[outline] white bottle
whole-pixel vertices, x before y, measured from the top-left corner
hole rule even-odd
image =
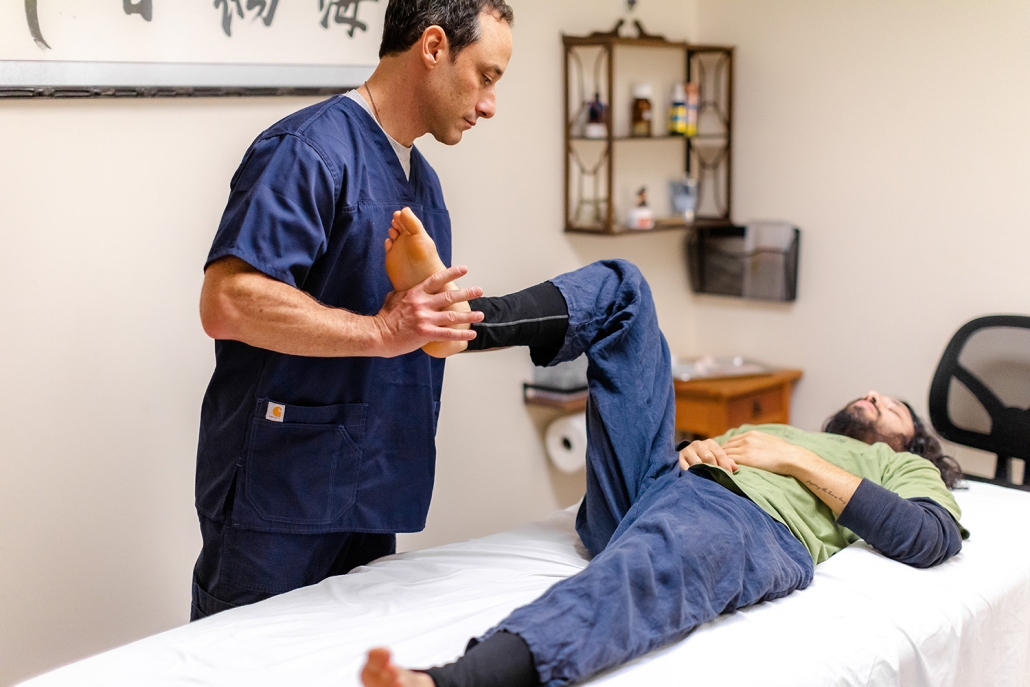
[[[652,210],[647,204],[646,187],[642,187],[637,192],[638,200],[637,205],[630,210],[629,217],[629,228],[636,230],[648,230],[653,229],[655,225],[654,214]]]

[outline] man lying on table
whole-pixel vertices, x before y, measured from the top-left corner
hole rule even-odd
[[[813,579],[814,566],[861,538],[884,555],[917,568],[938,565],[958,553],[968,533],[958,524],[960,509],[949,491],[961,472],[906,403],[871,391],[833,416],[821,434],[782,425],[745,426],[713,439],[673,447],[675,406],[669,350],[660,330],[648,285],[633,264],[605,260],[510,296],[470,300],[470,306],[486,315],[470,348],[527,345],[536,364],[554,364],[587,354],[590,397],[588,406],[587,491],[577,517],[576,530],[593,557],[584,570],[554,585],[539,599],[517,610],[480,638],[454,663],[424,671],[405,670],[392,663],[388,649],[373,649],[360,676],[367,687],[556,686],[578,681],[678,639],[718,615],[805,588]],[[406,222],[395,222],[393,235],[405,244]],[[406,223],[417,236],[417,222]]]

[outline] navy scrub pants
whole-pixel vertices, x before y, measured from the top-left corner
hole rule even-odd
[[[673,444],[675,404],[668,347],[660,331],[648,284],[630,262],[606,260],[551,280],[566,298],[570,315],[565,344],[553,363],[587,354],[590,397],[588,407],[587,492],[577,518],[577,532],[594,557],[582,572],[554,585],[538,600],[513,612],[485,637],[503,630],[520,636],[529,646],[541,683],[550,687],[577,681],[680,638],[716,615],[785,595],[810,583],[815,569],[810,554],[789,531],[750,501],[701,476],[680,470]]]
[[[392,534],[338,532],[322,534],[267,533],[235,527],[229,521],[219,522],[200,515],[203,546],[194,569],[192,591],[191,622],[235,607],[247,605],[305,586],[315,584],[329,577],[346,573],[354,568],[395,552],[397,538]]]

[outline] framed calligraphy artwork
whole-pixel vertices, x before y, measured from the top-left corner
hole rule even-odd
[[[0,97],[159,97],[241,95],[317,95],[343,92],[360,84],[372,73],[377,61],[386,0],[119,0],[11,0],[0,4]]]

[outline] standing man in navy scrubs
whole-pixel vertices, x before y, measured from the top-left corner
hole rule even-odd
[[[513,12],[503,0],[389,0],[378,66],[363,87],[290,115],[261,134],[246,153],[231,183],[231,193],[206,264],[200,311],[204,329],[216,342],[216,366],[202,406],[195,494],[204,545],[194,570],[192,620],[320,581],[395,551],[395,533],[423,529],[434,480],[436,430],[444,363],[418,349],[431,341],[468,341],[476,335],[467,326],[482,319],[480,312],[454,312],[447,309],[483,294],[479,288],[441,291],[443,286],[467,273],[463,266],[442,270],[411,289],[393,292],[383,265],[393,213],[408,205],[422,220],[446,265],[451,259],[451,227],[437,175],[412,143],[427,132],[445,144],[457,144],[466,130],[495,113],[495,85],[511,58]]]

